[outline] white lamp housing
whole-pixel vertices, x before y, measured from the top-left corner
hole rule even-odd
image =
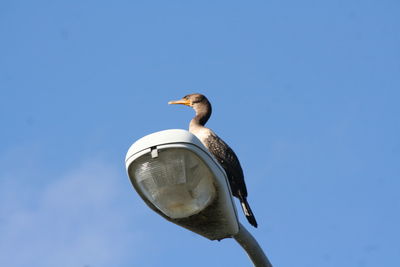
[[[166,219],[212,240],[220,240],[224,238],[231,237],[238,233],[239,229],[237,215],[229,185],[225,172],[196,136],[185,130],[174,129],[153,133],[138,140],[130,148],[126,156],[126,169],[132,184],[147,205]]]

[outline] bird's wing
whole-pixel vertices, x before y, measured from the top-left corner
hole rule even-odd
[[[211,130],[211,134],[204,140],[204,142],[208,149],[213,155],[221,165],[224,169],[228,177],[233,195],[237,197],[247,197],[247,191],[244,179],[243,171],[241,167],[240,163],[234,151],[220,138],[213,132]]]

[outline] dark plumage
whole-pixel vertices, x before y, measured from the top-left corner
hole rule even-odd
[[[233,196],[237,197],[240,200],[243,211],[249,223],[255,227],[257,227],[257,222],[247,201],[247,191],[244,179],[243,171],[236,155],[232,149],[210,129],[204,126],[210,117],[212,112],[211,104],[205,96],[200,94],[190,94],[177,101],[172,101],[168,104],[183,104],[191,107],[196,111],[196,116],[191,121],[189,127],[189,131],[196,135],[199,139],[215,157],[224,169],[227,175]]]

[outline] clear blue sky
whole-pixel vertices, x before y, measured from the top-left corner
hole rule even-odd
[[[240,158],[246,176],[249,199],[259,223],[259,229],[249,228],[277,267],[311,267],[332,266],[353,267],[398,266],[400,251],[400,105],[400,2],[395,0],[283,1],[35,1],[2,0],[0,7],[0,266],[14,267],[203,266],[251,266],[246,255],[232,239],[212,242],[167,222],[148,208],[133,190],[125,172],[124,159],[126,151],[135,140],[149,133],[170,128],[187,128],[193,113],[188,107],[168,106],[167,102],[193,92],[205,93],[213,104],[214,112],[208,125],[231,145]]]

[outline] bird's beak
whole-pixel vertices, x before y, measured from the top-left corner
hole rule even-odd
[[[180,99],[182,100],[173,101],[169,101],[168,104],[182,104],[187,106],[191,106],[191,101],[187,99]]]

